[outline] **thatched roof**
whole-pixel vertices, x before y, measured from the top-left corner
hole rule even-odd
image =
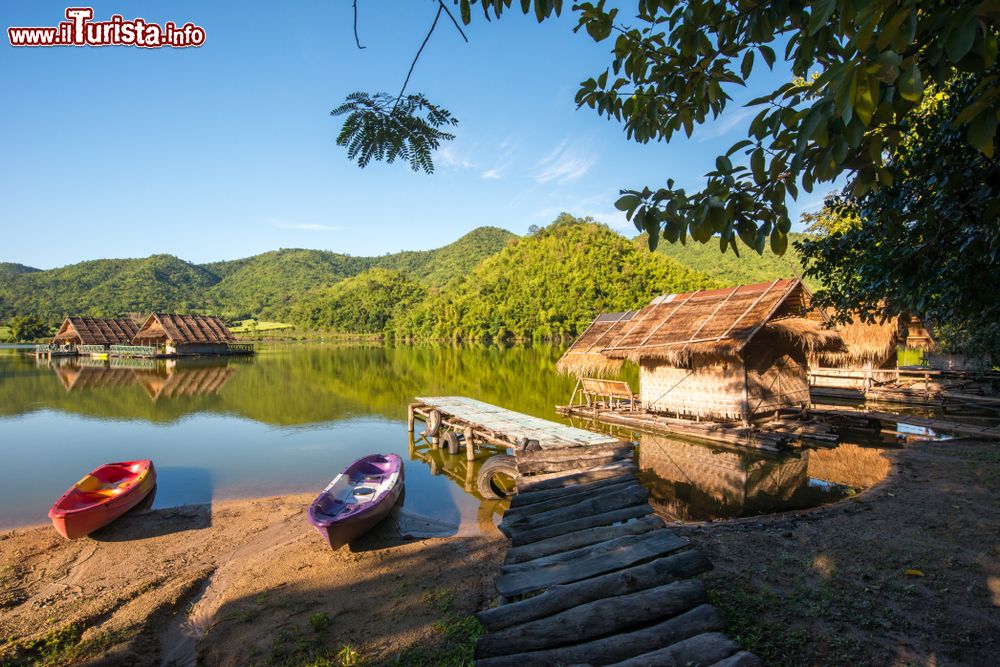
[[[133,320],[125,318],[68,317],[62,324],[53,340],[55,344],[79,340],[82,345],[128,345],[139,328]]]
[[[602,350],[612,343],[638,311],[629,311],[622,313],[606,313],[598,316],[557,362],[556,368],[559,372],[581,376],[601,377],[615,373],[620,369],[623,361],[608,358],[602,354]]]
[[[841,367],[853,367],[871,363],[877,367],[887,362],[894,362],[897,348],[901,343],[910,348],[932,351],[936,348],[933,336],[923,322],[915,316],[903,315],[887,318],[880,322],[865,322],[855,313],[850,313],[850,321],[836,326],[844,342],[845,350],[838,352],[827,351],[818,355],[819,359],[824,366]],[[828,311],[832,318],[836,311]]]
[[[811,295],[799,279],[781,279],[770,282],[656,297],[649,306],[616,321],[613,314],[601,315],[560,360],[556,367],[563,372],[582,375],[604,368],[611,362],[623,360],[660,359],[676,365],[696,357],[706,361],[738,357],[745,346],[766,326],[768,332],[785,337],[807,351],[816,352],[841,348],[839,336],[828,327],[828,317],[811,308]]]
[[[235,341],[235,337],[221,319],[215,316],[154,313],[148,317],[134,337],[137,342],[141,340],[168,340],[175,345],[194,344],[217,344]]]

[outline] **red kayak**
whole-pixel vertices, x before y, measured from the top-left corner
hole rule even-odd
[[[155,487],[156,475],[152,461],[148,460],[109,463],[99,467],[72,486],[51,508],[48,515],[57,531],[67,539],[83,537],[113,521],[141,502]]]

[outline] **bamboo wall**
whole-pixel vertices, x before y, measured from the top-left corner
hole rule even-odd
[[[747,369],[747,384],[749,411],[752,417],[772,412],[780,408],[809,406],[811,399],[809,389],[809,375],[805,354],[796,346],[789,344],[779,337],[770,336],[756,339],[743,351]]]
[[[745,400],[745,389],[743,367],[737,363],[704,365],[690,369],[674,367],[654,359],[643,359],[640,364],[640,397],[644,410],[707,419],[724,419],[731,420],[742,419]]]

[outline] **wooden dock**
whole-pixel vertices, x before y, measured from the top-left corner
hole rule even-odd
[[[1000,440],[1000,426],[993,426],[965,423],[889,412],[860,409],[834,408],[826,406],[813,408],[810,414],[834,420],[841,419],[851,423],[868,422],[872,424],[872,428],[877,428],[886,423],[902,423],[930,430],[930,431],[958,436]]]
[[[517,492],[500,526],[512,542],[495,583],[503,604],[476,614],[487,631],[476,644],[476,664],[482,667],[552,665],[715,665],[732,667],[759,665],[759,660],[721,632],[726,623],[721,613],[709,603],[703,583],[693,577],[711,568],[710,561],[684,538],[667,529],[648,503],[647,494],[635,475],[637,467],[631,457],[623,456],[616,463],[539,477],[521,476]]]

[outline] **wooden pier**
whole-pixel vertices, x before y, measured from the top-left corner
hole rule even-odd
[[[900,424],[907,424],[934,432],[964,437],[1000,440],[1000,426],[994,426],[957,422],[949,420],[930,418],[904,414],[858,409],[836,408],[823,406],[815,408],[811,411],[815,416],[834,421],[843,421],[845,425],[865,428],[866,423],[869,428],[884,430],[885,423]]]
[[[486,631],[475,647],[476,664],[484,667],[548,665],[709,665],[747,667],[760,665],[759,660],[721,632],[726,623],[720,611],[709,603],[703,583],[694,577],[712,567],[707,558],[685,539],[667,528],[650,506],[646,489],[638,481],[633,445],[613,437],[525,415],[464,397],[422,397],[408,407],[410,432],[417,417],[426,423],[426,436],[448,442],[449,451],[464,440],[470,461],[478,442],[513,451],[513,457],[517,489],[499,527],[511,540],[504,564],[494,581],[502,604],[476,614]]]
[[[773,419],[763,420],[748,426],[734,422],[700,421],[647,412],[630,407],[623,409],[619,406],[600,403],[557,406],[557,411],[564,415],[616,425],[657,434],[670,435],[748,447],[774,452],[798,445],[830,446],[836,444],[838,440],[836,429],[829,425],[818,422],[800,411],[784,410],[777,412]]]
[[[484,667],[550,665],[723,665],[731,667],[760,665],[759,659],[722,633],[726,619],[708,600],[704,585],[695,576],[711,568],[710,561],[684,538],[667,529],[648,503],[647,494],[635,475],[638,466],[624,453],[615,463],[551,475],[523,476],[500,527],[512,542],[495,583],[502,604],[476,615],[487,630],[475,647],[476,664]]]

